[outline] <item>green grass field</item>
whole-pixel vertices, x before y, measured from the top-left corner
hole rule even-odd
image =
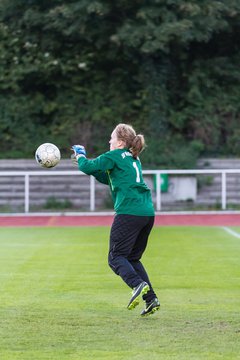
[[[240,359],[240,239],[231,235],[221,228],[207,227],[155,227],[143,260],[161,302],[161,310],[148,318],[141,318],[139,314],[144,304],[131,311],[126,309],[132,291],[110,269],[107,264],[109,227],[81,228],[71,228],[0,228],[0,360],[7,360],[70,360],[74,359],[87,360],[105,359],[118,360],[160,360],[211,360],[216,359],[233,360]],[[233,231],[240,233],[240,227]]]

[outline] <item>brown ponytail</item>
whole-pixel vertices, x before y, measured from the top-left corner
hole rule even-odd
[[[118,124],[115,129],[118,140],[122,140],[126,145],[126,146],[131,152],[134,158],[137,158],[141,152],[145,147],[145,141],[144,136],[140,134],[136,135],[135,131],[131,125],[123,124]]]
[[[134,158],[137,158],[141,152],[142,151],[143,151],[145,147],[145,143],[144,136],[142,134],[137,134],[133,140],[132,145],[130,149]]]

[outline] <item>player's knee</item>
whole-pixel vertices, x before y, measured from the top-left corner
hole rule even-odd
[[[117,258],[116,258],[110,253],[108,257],[108,264],[111,269],[117,274],[118,274],[118,266],[119,268],[118,263]]]
[[[108,264],[110,268],[114,271],[114,263],[113,259],[109,254],[108,259]]]

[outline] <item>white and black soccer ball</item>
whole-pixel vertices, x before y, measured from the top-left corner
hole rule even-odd
[[[56,166],[59,162],[61,158],[60,150],[59,150],[57,146],[51,143],[44,143],[38,147],[35,153],[35,158],[38,164],[43,167],[46,168],[51,168]]]

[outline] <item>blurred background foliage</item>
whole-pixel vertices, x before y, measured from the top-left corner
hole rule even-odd
[[[240,41],[240,0],[188,0],[120,0],[116,1],[104,0],[95,1],[83,0],[76,1],[48,0],[0,0],[0,158],[32,158],[36,148],[43,142],[53,142],[59,147],[64,157],[69,156],[71,143],[85,144],[90,158],[108,150],[108,142],[113,127],[120,122],[131,123],[139,133],[144,133],[148,147],[142,155],[142,161],[145,168],[185,168],[194,167],[199,156],[239,156],[240,152]]]

